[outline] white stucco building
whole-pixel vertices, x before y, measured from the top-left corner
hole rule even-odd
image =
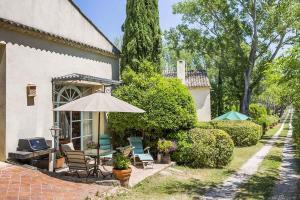
[[[210,121],[211,119],[211,110],[210,89],[211,89],[209,80],[206,71],[200,70],[187,70],[186,67],[185,61],[181,60],[180,59],[177,63],[176,71],[172,71],[168,70],[163,73],[167,77],[175,77],[179,78],[182,82],[184,84],[187,86],[194,100],[196,108],[197,116],[199,122],[203,122]]]
[[[119,84],[119,51],[90,20],[89,21],[71,0],[0,0],[0,129],[0,160],[6,160],[8,152],[15,151],[20,138],[41,137],[52,139],[49,129],[56,123],[63,129],[61,137],[61,142],[72,141],[77,149],[82,149],[85,145],[96,133],[97,115],[91,113],[69,112],[53,113],[52,108],[94,92],[98,89],[103,89],[105,85]]]

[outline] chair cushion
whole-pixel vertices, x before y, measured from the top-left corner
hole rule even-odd
[[[66,144],[61,144],[61,147],[63,152],[70,151],[74,151],[75,150],[74,147],[73,143],[68,143]]]
[[[151,155],[149,154],[136,154],[137,157],[142,161],[154,161]]]
[[[109,135],[105,134],[104,134],[100,136],[100,142],[99,140],[100,145],[100,149],[103,150],[112,150],[111,139],[111,137]]]
[[[110,154],[109,155],[101,156],[99,157],[101,158],[112,159],[112,156],[114,155]]]
[[[141,137],[131,137],[129,138],[130,146],[131,144],[134,148],[133,150],[134,154],[144,154],[144,150],[143,146],[142,139]]]

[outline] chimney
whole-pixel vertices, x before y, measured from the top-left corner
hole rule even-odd
[[[178,78],[183,82],[181,83],[185,84],[185,61],[183,60],[178,60],[177,63],[177,78]]]

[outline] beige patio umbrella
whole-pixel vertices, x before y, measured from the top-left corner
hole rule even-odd
[[[98,158],[98,164],[99,162],[99,151],[100,145],[99,147],[100,129],[100,113],[103,112],[117,112],[138,113],[144,113],[145,111],[134,106],[126,102],[116,98],[106,93],[99,92],[92,94],[73,101],[61,106],[54,109],[54,111],[70,111],[91,112],[98,112],[99,114],[98,131],[98,152],[97,150]]]

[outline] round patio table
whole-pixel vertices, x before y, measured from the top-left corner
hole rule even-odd
[[[95,164],[94,165],[93,176],[95,173],[97,177],[99,177],[99,173],[97,172],[100,172],[104,178],[105,176],[102,171],[99,167],[99,165],[103,165],[105,163],[101,164],[101,159],[99,164],[98,162],[98,156],[97,149],[89,149],[84,151],[85,155],[91,157],[92,159],[93,157],[95,161],[94,162]],[[100,148],[99,153],[99,157],[108,155],[112,154],[116,152],[115,150],[101,150]],[[104,166],[103,168],[105,169]],[[108,171],[107,169],[106,171]]]

